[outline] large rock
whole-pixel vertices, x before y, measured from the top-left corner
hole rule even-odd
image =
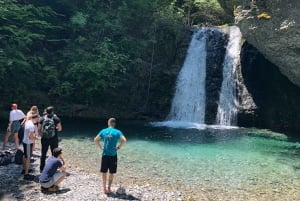
[[[300,0],[242,0],[233,0],[229,1],[219,0],[224,9],[234,14],[236,22],[247,41],[258,49],[266,58],[279,67],[280,72],[289,78],[288,79],[298,86],[300,86],[300,6]]]
[[[294,134],[299,136],[300,126],[299,122],[300,116],[300,88],[293,84],[283,75],[279,72],[279,68],[266,59],[257,49],[245,41],[241,51],[241,73],[239,77],[245,85],[248,93],[244,93],[243,89],[239,95],[241,102],[238,118],[238,125],[245,127],[253,127],[266,128],[279,131],[283,131],[290,136]]]
[[[207,29],[207,45],[206,68],[206,80],[205,85],[206,93],[205,91],[206,97],[205,122],[207,124],[216,124],[216,118],[218,110],[218,105],[222,83],[223,77],[223,68],[224,56],[226,52],[226,48],[228,41],[228,34],[224,30],[220,29]]]

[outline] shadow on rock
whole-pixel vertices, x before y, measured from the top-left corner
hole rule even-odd
[[[41,190],[42,193],[47,195],[52,194],[63,194],[68,192],[72,190],[69,188],[61,188],[63,189],[59,189],[59,190],[55,192],[51,192],[46,189],[45,190]]]
[[[140,201],[140,199],[135,197],[136,196],[134,196],[130,194],[121,194],[111,193],[107,195],[109,197],[121,199],[126,200],[138,200]]]

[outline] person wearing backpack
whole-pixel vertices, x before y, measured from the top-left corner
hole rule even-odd
[[[54,113],[54,107],[50,106],[46,108],[46,112],[44,116],[40,118],[39,131],[40,131],[41,139],[41,149],[40,168],[40,172],[42,172],[44,168],[46,159],[46,156],[50,145],[51,152],[53,156],[53,150],[58,147],[58,135],[57,133],[62,130],[62,127],[60,118],[55,114]]]

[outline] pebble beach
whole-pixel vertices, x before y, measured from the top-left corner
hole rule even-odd
[[[146,200],[175,200],[177,201],[186,200],[181,192],[168,191],[159,189],[148,185],[131,185],[121,186],[125,188],[125,194],[117,194],[116,191],[120,186],[112,185],[113,193],[108,195],[104,194],[102,188],[101,174],[96,174],[84,172],[81,168],[70,165],[68,165],[68,176],[60,185],[60,191],[53,193],[43,191],[42,192],[38,181],[39,171],[39,162],[40,150],[36,149],[34,152],[34,161],[30,164],[33,170],[32,174],[36,176],[33,181],[28,181],[23,179],[23,175],[21,174],[22,166],[14,163],[4,166],[0,166],[0,200],[7,201],[12,201],[25,200],[23,201],[36,200],[42,201],[51,200],[56,200],[73,201],[78,200],[82,201],[84,200],[88,201],[97,200]],[[11,143],[9,146],[13,147]]]
[[[60,192],[54,193],[42,192],[38,183],[40,154],[40,144],[37,140],[34,161],[31,165],[36,177],[34,181],[26,181],[21,174],[22,166],[14,163],[4,166],[0,166],[0,200],[73,200],[106,200],[181,201],[245,201],[284,201],[298,201],[300,196],[299,153],[298,144],[261,138],[247,137],[234,143],[234,148],[238,145],[244,149],[233,149],[232,145],[223,144],[216,146],[203,144],[199,146],[183,146],[185,152],[175,146],[144,141],[129,141],[119,155],[118,171],[112,186],[113,193],[109,196],[103,193],[102,181],[99,171],[100,157],[91,138],[72,137],[72,138],[65,137],[60,143],[66,160],[68,176],[60,185]],[[115,191],[121,186],[125,188],[126,194],[118,195]],[[245,146],[255,147],[249,151],[244,150]],[[13,143],[8,149],[13,149]]]

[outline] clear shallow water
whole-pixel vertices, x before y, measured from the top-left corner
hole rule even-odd
[[[116,184],[145,184],[169,190],[173,189],[180,190],[193,200],[209,199],[214,200],[300,200],[300,144],[296,142],[289,142],[276,139],[285,139],[284,136],[264,130],[237,128],[217,128],[213,126],[192,129],[161,127],[154,126],[144,122],[132,121],[120,121],[117,126],[125,135],[128,141],[125,147],[119,151],[119,163]],[[70,166],[77,166],[88,172],[98,172],[100,164],[100,156],[93,142],[93,137],[98,133],[100,129],[106,126],[106,122],[81,121],[69,122],[65,121],[63,125],[64,130],[61,134],[62,141],[60,142]],[[271,138],[265,136],[272,136]]]

